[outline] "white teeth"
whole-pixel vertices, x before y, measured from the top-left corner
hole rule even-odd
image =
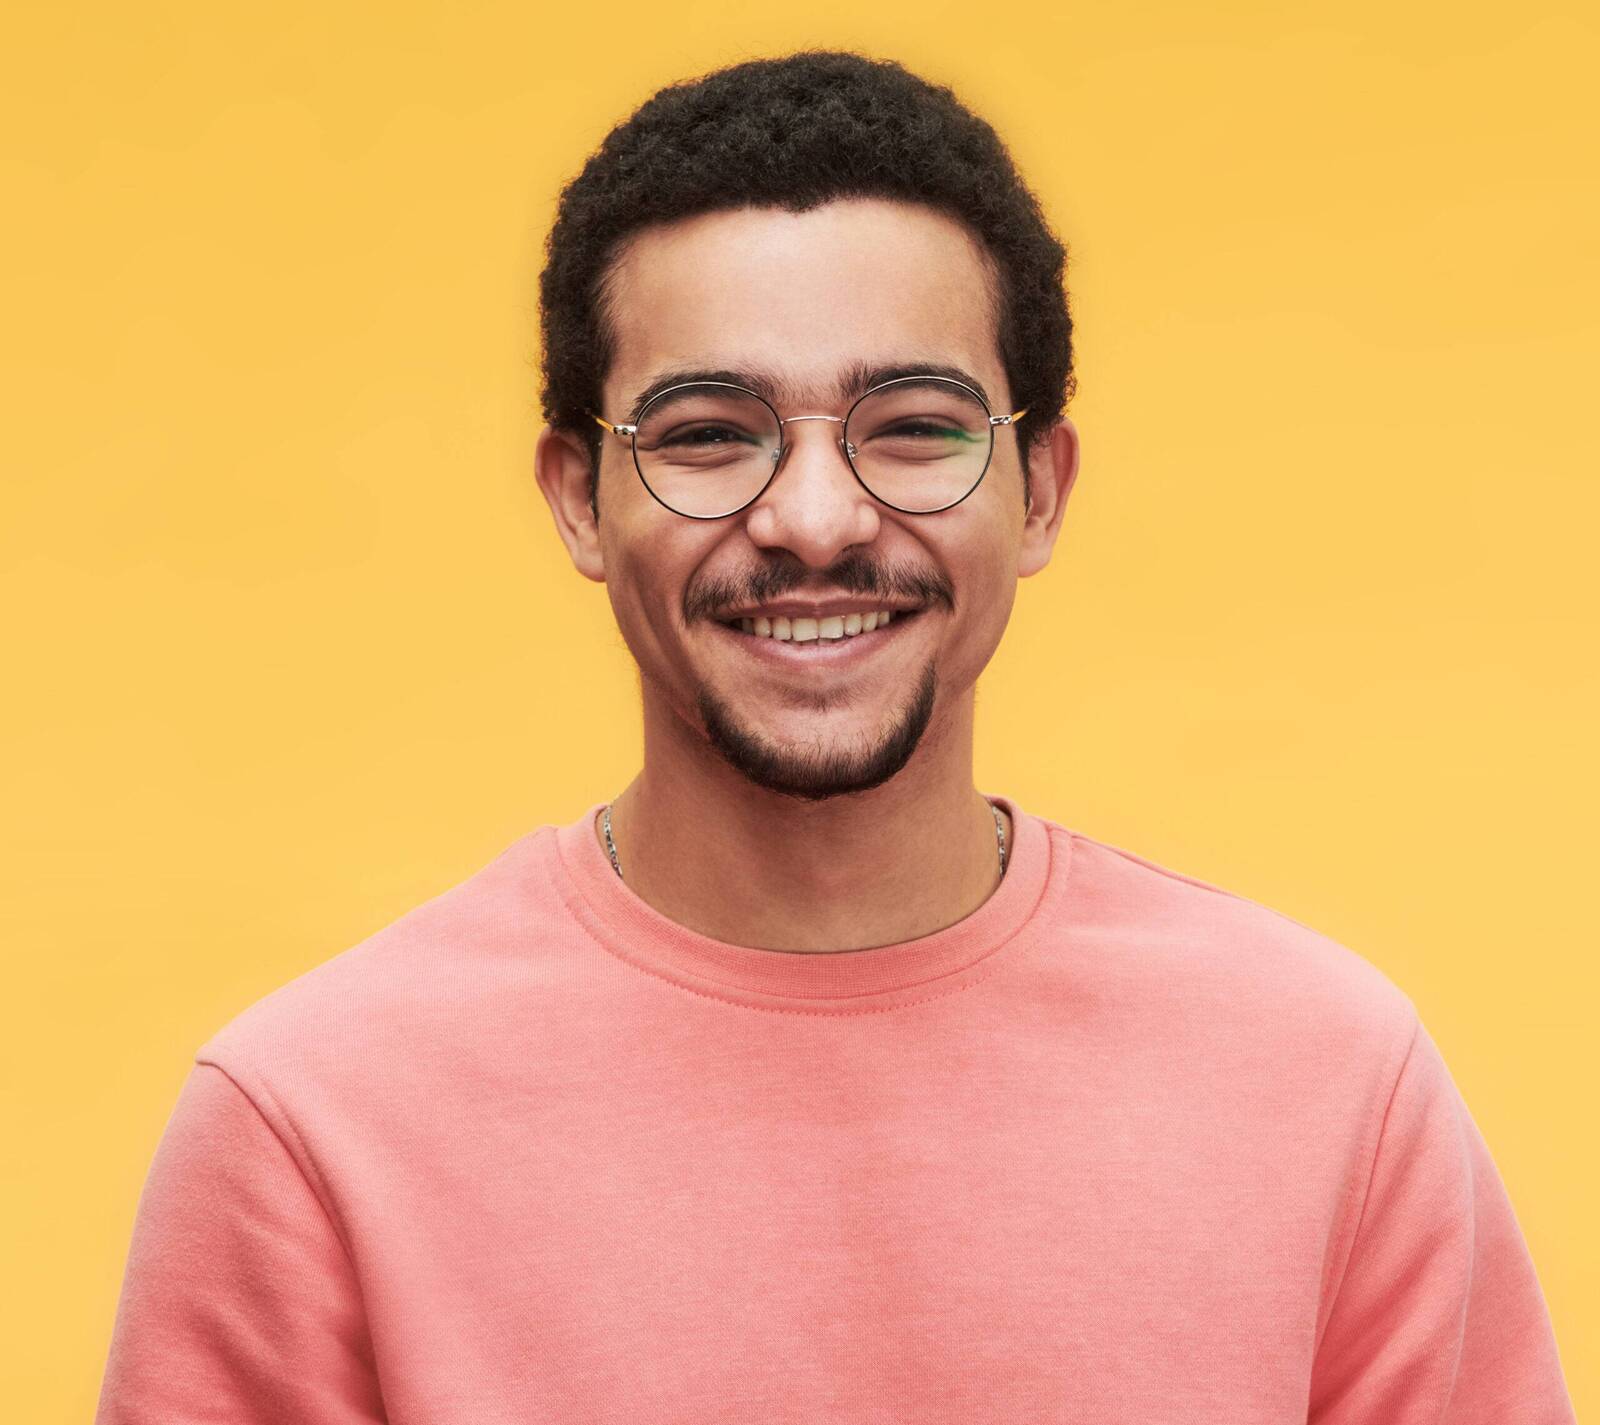
[[[856,612],[819,618],[775,616],[742,616],[733,622],[746,633],[758,637],[770,637],[781,641],[812,642],[836,641],[886,626],[891,620],[893,611],[885,609],[862,613]]]

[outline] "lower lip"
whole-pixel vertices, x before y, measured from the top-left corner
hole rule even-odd
[[[832,668],[854,664],[895,643],[903,627],[917,621],[924,611],[920,610],[913,614],[896,614],[887,626],[832,640],[817,639],[798,642],[747,633],[718,622],[714,627],[736,642],[751,656],[762,659],[775,666],[797,669],[813,666]]]

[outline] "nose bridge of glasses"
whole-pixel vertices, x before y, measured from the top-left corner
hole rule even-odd
[[[837,423],[842,429],[834,438],[834,445],[844,452],[848,463],[849,453],[843,433],[845,418],[840,416],[821,414],[806,414],[779,419],[779,446],[772,451],[774,465],[787,462],[789,453],[795,448],[793,442],[788,439],[782,428],[791,423],[806,421],[819,421]]]

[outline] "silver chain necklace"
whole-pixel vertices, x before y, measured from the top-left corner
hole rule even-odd
[[[622,879],[622,872],[611,828],[611,804],[607,804],[604,809],[602,819],[602,830],[605,843],[611,863],[618,877]],[[1004,818],[999,809],[993,802],[988,802],[995,824],[1001,876],[1004,877],[1007,863],[1007,854]]]

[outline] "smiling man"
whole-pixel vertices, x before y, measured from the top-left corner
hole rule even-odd
[[[577,571],[603,584],[640,675],[646,743],[638,776],[569,824],[533,829],[475,875],[244,1011],[199,1049],[142,1196],[98,1419],[108,1422],[1079,1422],[1136,1421],[1429,1425],[1573,1420],[1547,1308],[1494,1161],[1410,999],[1358,954],[1273,911],[978,791],[973,779],[974,687],[1006,629],[1018,581],[1047,567],[1079,469],[1063,251],[991,129],[941,89],[886,61],[815,51],[740,65],[661,92],[616,129],[563,194],[542,284],[547,384],[536,477]],[[1052,709],[1039,708],[1038,754],[1049,756]]]
[[[604,813],[625,884],[665,917],[720,941],[773,950],[848,951],[912,941],[959,922],[995,891],[1012,813],[992,806],[972,785],[974,683],[1003,635],[1019,578],[1045,567],[1079,466],[1077,434],[1065,416],[1045,422],[1025,476],[1017,394],[996,340],[996,313],[1017,299],[970,228],[949,213],[901,199],[843,193],[798,211],[764,205],[715,210],[635,231],[604,273],[611,359],[604,381],[582,392],[551,388],[557,419],[565,399],[595,405],[590,432],[552,423],[538,448],[539,478],[578,569],[604,583],[642,678],[646,755],[641,773]],[[1058,284],[1053,309],[1054,358],[1027,363],[1022,404],[1059,414],[1070,330]],[[1062,261],[1040,227],[1033,236],[1034,277]],[[562,301],[563,231],[558,227],[546,292]]]

